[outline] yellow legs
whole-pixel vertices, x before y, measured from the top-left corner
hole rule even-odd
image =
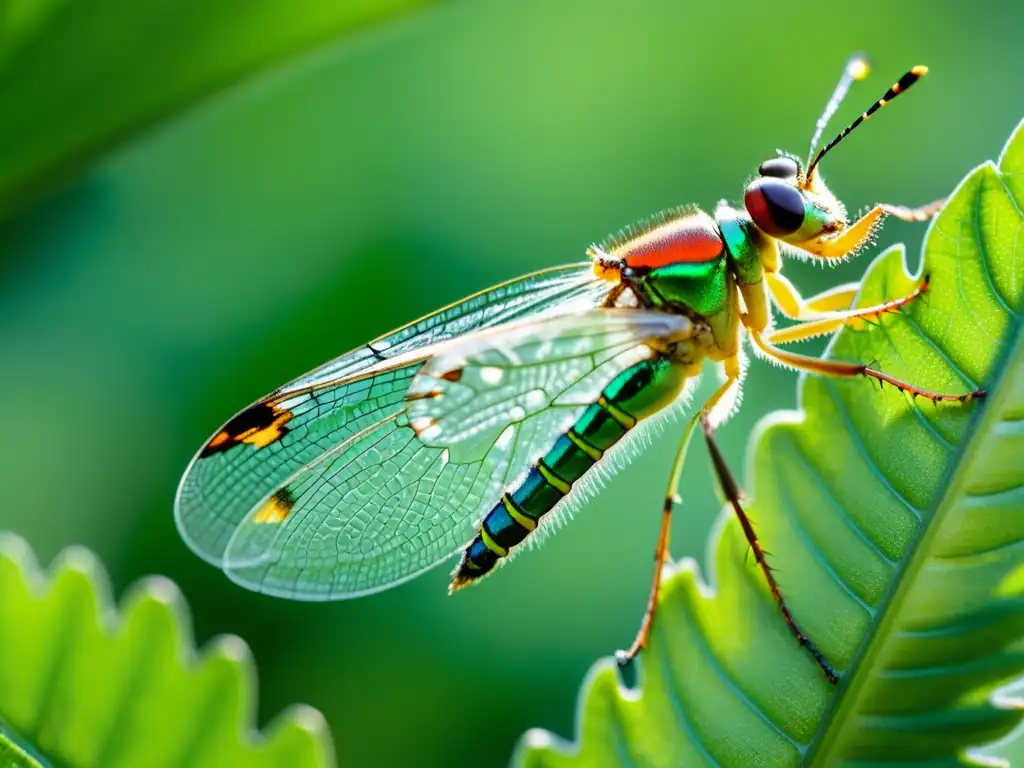
[[[951,401],[966,402],[986,395],[983,390],[954,395],[931,392],[877,370],[866,364],[835,360],[825,360],[780,349],[775,345],[798,341],[833,332],[843,326],[878,318],[884,314],[899,311],[928,290],[927,276],[917,288],[906,296],[875,306],[857,310],[836,311],[849,306],[857,291],[858,284],[847,284],[805,300],[791,283],[778,273],[766,274],[767,285],[774,302],[784,314],[791,318],[804,321],[794,326],[762,333],[753,327],[747,329],[756,346],[767,356],[790,368],[835,377],[865,376],[896,387],[899,391],[935,402]],[[818,255],[827,257],[847,255],[869,236],[886,213],[908,221],[922,221],[932,217],[941,207],[945,200],[940,200],[917,209],[881,203],[840,233],[818,239],[818,244],[825,242],[827,246],[824,251],[807,248]]]
[[[801,248],[821,258],[828,259],[841,259],[851,255],[870,241],[885,215],[891,215],[902,220],[914,222],[926,221],[938,212],[946,200],[942,199],[917,208],[912,208],[888,204],[878,204],[856,221],[838,231],[822,235],[809,242],[800,244]]]
[[[965,402],[985,396],[983,389],[961,394],[942,394],[929,391],[874,369],[866,364],[835,360],[825,360],[780,349],[774,345],[797,341],[836,331],[842,326],[879,317],[885,313],[896,312],[923,294],[928,288],[927,278],[908,295],[879,305],[857,310],[835,311],[851,304],[858,286],[854,284],[840,287],[806,300],[802,299],[792,285],[778,274],[769,275],[769,289],[776,302],[786,314],[806,321],[795,326],[763,334],[748,327],[752,339],[761,352],[791,368],[836,377],[863,376],[891,384],[901,391],[936,402],[951,401]],[[735,361],[728,371],[728,379],[688,423],[674,461],[663,506],[661,524],[654,558],[655,565],[650,594],[638,634],[628,650],[617,654],[618,664],[626,666],[647,646],[656,613],[663,569],[669,558],[671,514],[674,506],[680,502],[677,489],[691,434],[697,423],[701,423],[718,480],[736,516],[773,597],[789,629],[801,646],[807,649],[831,683],[836,684],[839,678],[825,657],[799,627],[786,603],[749,518],[742,507],[740,490],[714,439],[714,429],[708,417],[713,408],[739,379],[739,368]]]
[[[808,299],[804,299],[790,281],[778,272],[765,273],[765,279],[773,302],[786,317],[796,320],[805,320],[819,317],[824,313],[848,310],[852,303],[860,286],[860,282],[853,282],[831,288]]]
[[[803,321],[820,321],[816,324],[806,323],[797,327],[778,330],[766,335],[766,340],[774,344],[782,344],[805,339],[832,332],[859,319],[870,320],[888,312],[896,312],[927,291],[928,277],[909,295],[877,306],[853,311],[849,310],[859,288],[859,283],[847,283],[827,290],[805,300],[793,284],[778,272],[766,272],[765,279],[772,301],[787,318]],[[822,236],[807,249],[824,258],[842,258],[856,251],[871,235],[886,213],[908,221],[923,221],[932,217],[943,205],[944,199],[919,208],[910,208],[880,203],[860,219],[839,232]]]
[[[860,324],[876,320],[885,314],[898,312],[927,291],[929,282],[927,277],[908,295],[878,305],[856,310],[826,311],[821,308],[839,305],[849,306],[859,286],[855,284],[840,287],[806,300],[802,299],[790,282],[780,275],[774,274],[768,277],[768,286],[774,300],[786,316],[805,321],[797,325],[767,332],[762,336],[768,344],[784,344],[799,341],[834,332],[847,325],[856,327]]]

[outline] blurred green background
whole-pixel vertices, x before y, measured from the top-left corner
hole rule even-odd
[[[824,166],[833,190],[855,211],[879,200],[917,205],[948,193],[971,166],[995,156],[1024,111],[1020,55],[1024,4],[1001,2],[865,2],[837,4],[579,0],[456,2],[414,13],[280,62],[114,145],[64,183],[43,188],[0,220],[0,397],[5,406],[0,454],[0,527],[25,535],[44,563],[72,542],[92,547],[110,569],[117,593],[142,574],[163,573],[179,582],[192,607],[197,641],[228,631],[248,640],[260,665],[260,722],[294,700],[322,710],[332,727],[341,765],[503,765],[518,734],[533,725],[571,734],[576,690],[591,662],[630,641],[646,597],[660,502],[679,423],[613,481],[568,529],[478,588],[448,599],[446,568],[374,598],[325,605],[289,603],[243,591],[190,553],[176,535],[170,509],[177,480],[194,451],[229,415],[288,379],[376,335],[471,292],[530,270],[580,259],[586,246],[621,225],[670,205],[740,197],[745,180],[777,147],[804,153],[812,128],[850,52],[866,49],[875,61],[874,78],[856,88],[829,134],[851,119],[909,66],[926,62],[932,73],[910,96],[852,137]],[[747,381],[743,410],[720,434],[727,456],[740,465],[748,433],[766,411],[795,406],[794,376],[756,364]],[[673,554],[703,556],[705,534],[718,506],[703,450],[694,450],[683,478],[684,509],[674,533]],[[96,57],[117,49],[156,57],[188,28],[132,26],[131,16],[111,13],[99,27]],[[40,61],[60,76],[69,63],[54,44],[33,49],[35,69],[21,73],[18,51],[0,55],[0,82],[18,83],[24,111],[55,96],[38,77]],[[861,274],[871,254],[831,271],[794,263],[786,271],[808,293]],[[149,84],[127,66],[92,84],[98,95],[145,99]],[[889,222],[879,245],[905,239],[915,262],[923,228]],[[291,5],[274,24],[302,26],[310,6]],[[0,156],[18,157],[17,130],[0,131]],[[188,49],[195,68],[218,48]],[[73,136],[79,115],[60,128]]]

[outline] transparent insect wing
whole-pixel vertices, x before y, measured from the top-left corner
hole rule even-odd
[[[584,310],[599,305],[608,287],[595,279],[588,263],[546,270],[500,285],[470,297],[366,344],[294,381],[239,413],[217,432],[192,461],[179,486],[175,506],[176,525],[189,547],[208,562],[223,566],[225,551],[237,527],[256,506],[304,468],[361,431],[403,410],[405,392],[425,357],[422,350],[468,333],[524,318]]]
[[[228,543],[223,565],[233,579],[249,588],[295,599],[338,599],[367,594],[404,581],[458,553],[473,537],[480,519],[618,373],[651,353],[645,341],[684,334],[690,325],[686,318],[649,311],[594,311],[503,326],[446,346],[421,367],[409,386],[409,410],[362,430],[296,475],[245,517]]]
[[[598,398],[604,379],[588,375],[615,358],[615,373],[647,356],[635,354],[638,340],[681,333],[680,326],[690,326],[687,319],[643,312],[610,312],[601,310],[560,318],[555,322],[530,321],[477,334],[447,352],[433,356],[420,371],[410,387],[409,421],[423,444],[447,447],[456,463],[480,457],[483,447],[491,445],[511,424],[521,424],[548,410],[592,403]]]

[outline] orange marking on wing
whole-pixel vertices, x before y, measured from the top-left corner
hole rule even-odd
[[[226,424],[204,447],[200,454],[201,458],[227,451],[240,444],[247,444],[262,448],[279,440],[288,430],[284,425],[294,417],[290,410],[280,410],[270,402],[264,401],[243,411]]]
[[[294,500],[286,489],[282,489],[273,495],[257,512],[253,518],[253,522],[258,524],[281,523],[287,518],[294,506]]]
[[[426,399],[434,399],[442,396],[442,392],[434,390],[420,393],[411,393],[406,395],[405,399],[407,402]]]
[[[260,429],[255,429],[249,430],[239,437],[242,443],[253,445],[259,448],[265,447],[279,440],[286,432],[283,425],[293,417],[292,412],[284,411],[269,425]]]

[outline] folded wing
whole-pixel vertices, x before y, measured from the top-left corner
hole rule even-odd
[[[404,398],[357,419],[361,427],[261,498],[238,522],[222,556],[222,565],[231,577],[248,588],[294,599],[339,599],[366,594],[398,584],[452,556],[474,537],[480,518],[618,373],[651,353],[650,341],[685,334],[690,324],[685,318],[638,310],[593,310],[508,324],[429,348],[434,352],[405,382]]]
[[[422,350],[462,335],[528,317],[575,312],[599,305],[608,287],[595,279],[587,264],[545,270],[476,294],[356,349],[295,380],[239,413],[220,429],[193,459],[179,486],[175,506],[176,524],[190,549],[213,564],[222,565],[226,547],[237,526],[253,508],[296,473],[359,432],[402,410],[405,391],[426,356]]]

